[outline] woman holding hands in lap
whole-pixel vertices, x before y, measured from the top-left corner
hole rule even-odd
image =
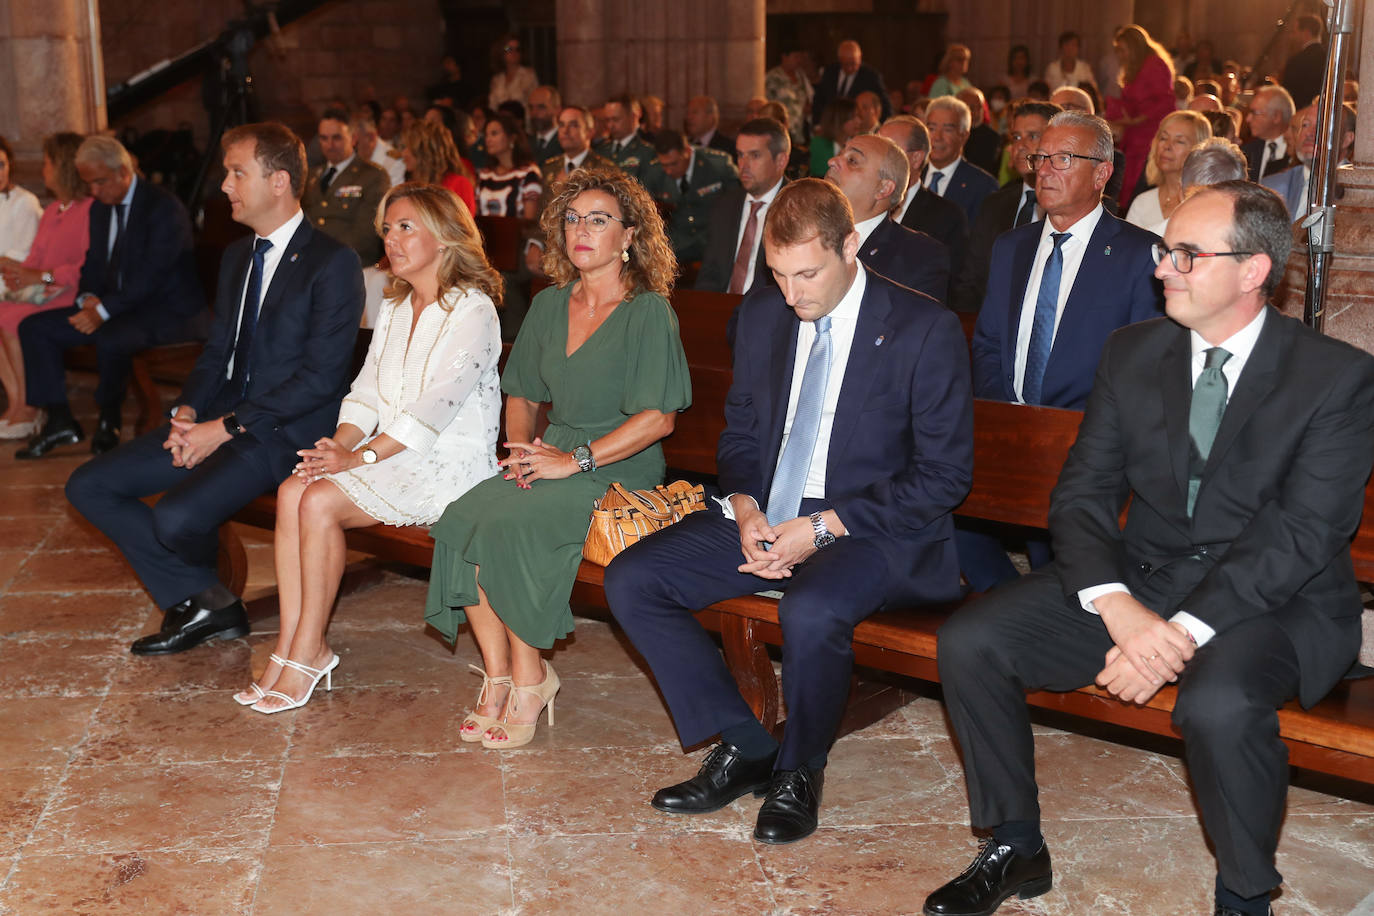
[[[476,707],[462,724],[461,739],[491,748],[515,748],[531,741],[539,713],[548,705],[550,725],[559,679],[539,653],[573,630],[569,601],[593,504],[614,481],[633,489],[660,484],[665,464],[659,440],[672,431],[676,412],[690,405],[690,380],[674,314],[667,300],[677,265],[654,203],[638,182],[617,170],[581,169],[571,173],[540,217],[545,238],[544,271],[556,284],[536,296],[514,344],[503,378],[509,455],[500,475],[482,482],[449,507],[431,531],[436,546],[425,618],[452,641],[464,619],[470,624],[486,668]],[[551,402],[548,429],[536,436],[536,415],[542,402]]]
[[[380,523],[403,526],[433,524],[448,503],[496,471],[495,445],[500,409],[497,368],[501,347],[495,303],[502,295],[502,279],[487,261],[472,216],[449,189],[413,182],[393,186],[381,202],[377,225],[391,269],[386,295],[363,367],[342,404],[336,433],[299,452],[302,462],[278,490],[275,557],[282,630],[263,677],[235,696],[236,701],[266,714],[304,706],[322,676],[328,690],[339,659],[324,640],[328,619],[344,568],[345,530]]]

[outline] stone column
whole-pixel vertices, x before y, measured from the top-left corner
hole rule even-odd
[[[0,42],[0,131],[15,148],[19,181],[40,192],[41,145],[43,137],[60,129],[86,133],[105,127],[104,90],[99,43],[98,0],[0,0],[0,32],[7,40]]]
[[[688,98],[703,93],[719,101],[723,123],[739,123],[748,98],[763,94],[765,23],[765,0],[702,0],[677,4],[642,3],[637,0],[557,0],[557,27],[560,89],[568,102],[592,107],[621,92],[658,95],[666,101],[665,126],[680,126]]]
[[[1335,200],[1334,247],[1324,311],[1324,333],[1374,353],[1374,104],[1366,103],[1359,106],[1353,167],[1339,170],[1338,181],[1339,199]],[[1285,277],[1286,296],[1282,290],[1279,302],[1284,312],[1300,319],[1303,315],[1308,268],[1305,230],[1295,230],[1295,246]],[[1362,26],[1357,19],[1357,35],[1363,34],[1357,45],[1361,52],[1356,72],[1374,75],[1374,15],[1364,15]]]

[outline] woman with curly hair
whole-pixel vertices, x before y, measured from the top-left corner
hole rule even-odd
[[[402,131],[404,145],[402,153],[408,180],[439,185],[453,191],[468,208],[469,214],[477,215],[474,178],[470,168],[462,158],[449,130],[440,123],[426,119],[414,121]]]
[[[324,636],[344,566],[346,530],[382,523],[401,526],[433,524],[451,501],[496,471],[495,447],[500,411],[498,367],[501,345],[495,302],[502,298],[502,278],[487,261],[474,220],[449,189],[412,182],[391,187],[380,205],[375,225],[383,240],[389,267],[388,286],[364,365],[342,403],[336,432],[301,450],[295,472],[278,488],[274,555],[282,621],[274,652],[261,678],[233,697],[239,703],[268,714],[304,706],[322,676],[328,689],[339,660]]]
[[[452,504],[431,531],[435,544],[426,619],[451,641],[456,640],[460,624],[468,622],[483,657],[483,682],[476,706],[461,725],[460,738],[492,748],[516,748],[531,741],[540,710],[548,705],[550,726],[559,679],[540,654],[574,629],[569,602],[592,507],[614,481],[633,489],[660,484],[666,466],[659,441],[674,430],[675,413],[690,405],[690,379],[675,317],[667,300],[677,268],[655,203],[636,180],[615,169],[579,169],[566,178],[540,218],[545,239],[544,270],[554,283],[535,297],[512,349],[501,383],[507,398],[504,472],[477,485]],[[537,436],[536,417],[542,403],[549,402],[548,428]]]

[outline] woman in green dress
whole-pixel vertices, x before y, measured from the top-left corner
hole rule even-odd
[[[663,480],[664,460],[659,441],[673,430],[676,412],[690,405],[690,380],[674,314],[667,300],[677,265],[655,205],[639,183],[618,170],[584,169],[570,174],[540,218],[546,242],[543,269],[555,284],[534,298],[502,376],[509,454],[500,471],[453,502],[430,532],[436,544],[425,618],[452,642],[466,619],[483,656],[483,682],[476,706],[464,721],[459,736],[487,747],[510,748],[530,742],[540,710],[548,705],[550,726],[559,678],[539,653],[573,630],[569,599],[594,502],[616,481],[631,489],[651,487]],[[538,408],[549,401],[548,429],[535,436]]]

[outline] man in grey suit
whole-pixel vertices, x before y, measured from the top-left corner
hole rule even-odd
[[[1158,250],[1168,316],[1119,329],[1106,346],[1080,429],[1052,497],[1050,517],[1055,563],[958,610],[939,632],[939,669],[951,721],[962,748],[973,824],[992,831],[971,867],[928,897],[923,911],[931,916],[992,914],[1006,897],[1043,895],[1053,883],[1049,853],[1040,829],[1031,727],[1024,700],[1027,689],[1071,690],[1094,683],[1126,703],[1146,704],[1167,682],[1179,685],[1173,711],[1205,830],[1217,856],[1216,915],[1268,914],[1270,893],[1283,881],[1274,863],[1288,780],[1287,750],[1279,735],[1277,709],[1294,698],[1312,706],[1348,671],[1360,647],[1362,602],[1349,557],[1374,453],[1374,357],[1316,333],[1266,304],[1283,272],[1292,243],[1287,213],[1275,194],[1247,181],[1229,181],[1196,192],[1175,211]],[[1117,521],[1130,496],[1124,529]]]

